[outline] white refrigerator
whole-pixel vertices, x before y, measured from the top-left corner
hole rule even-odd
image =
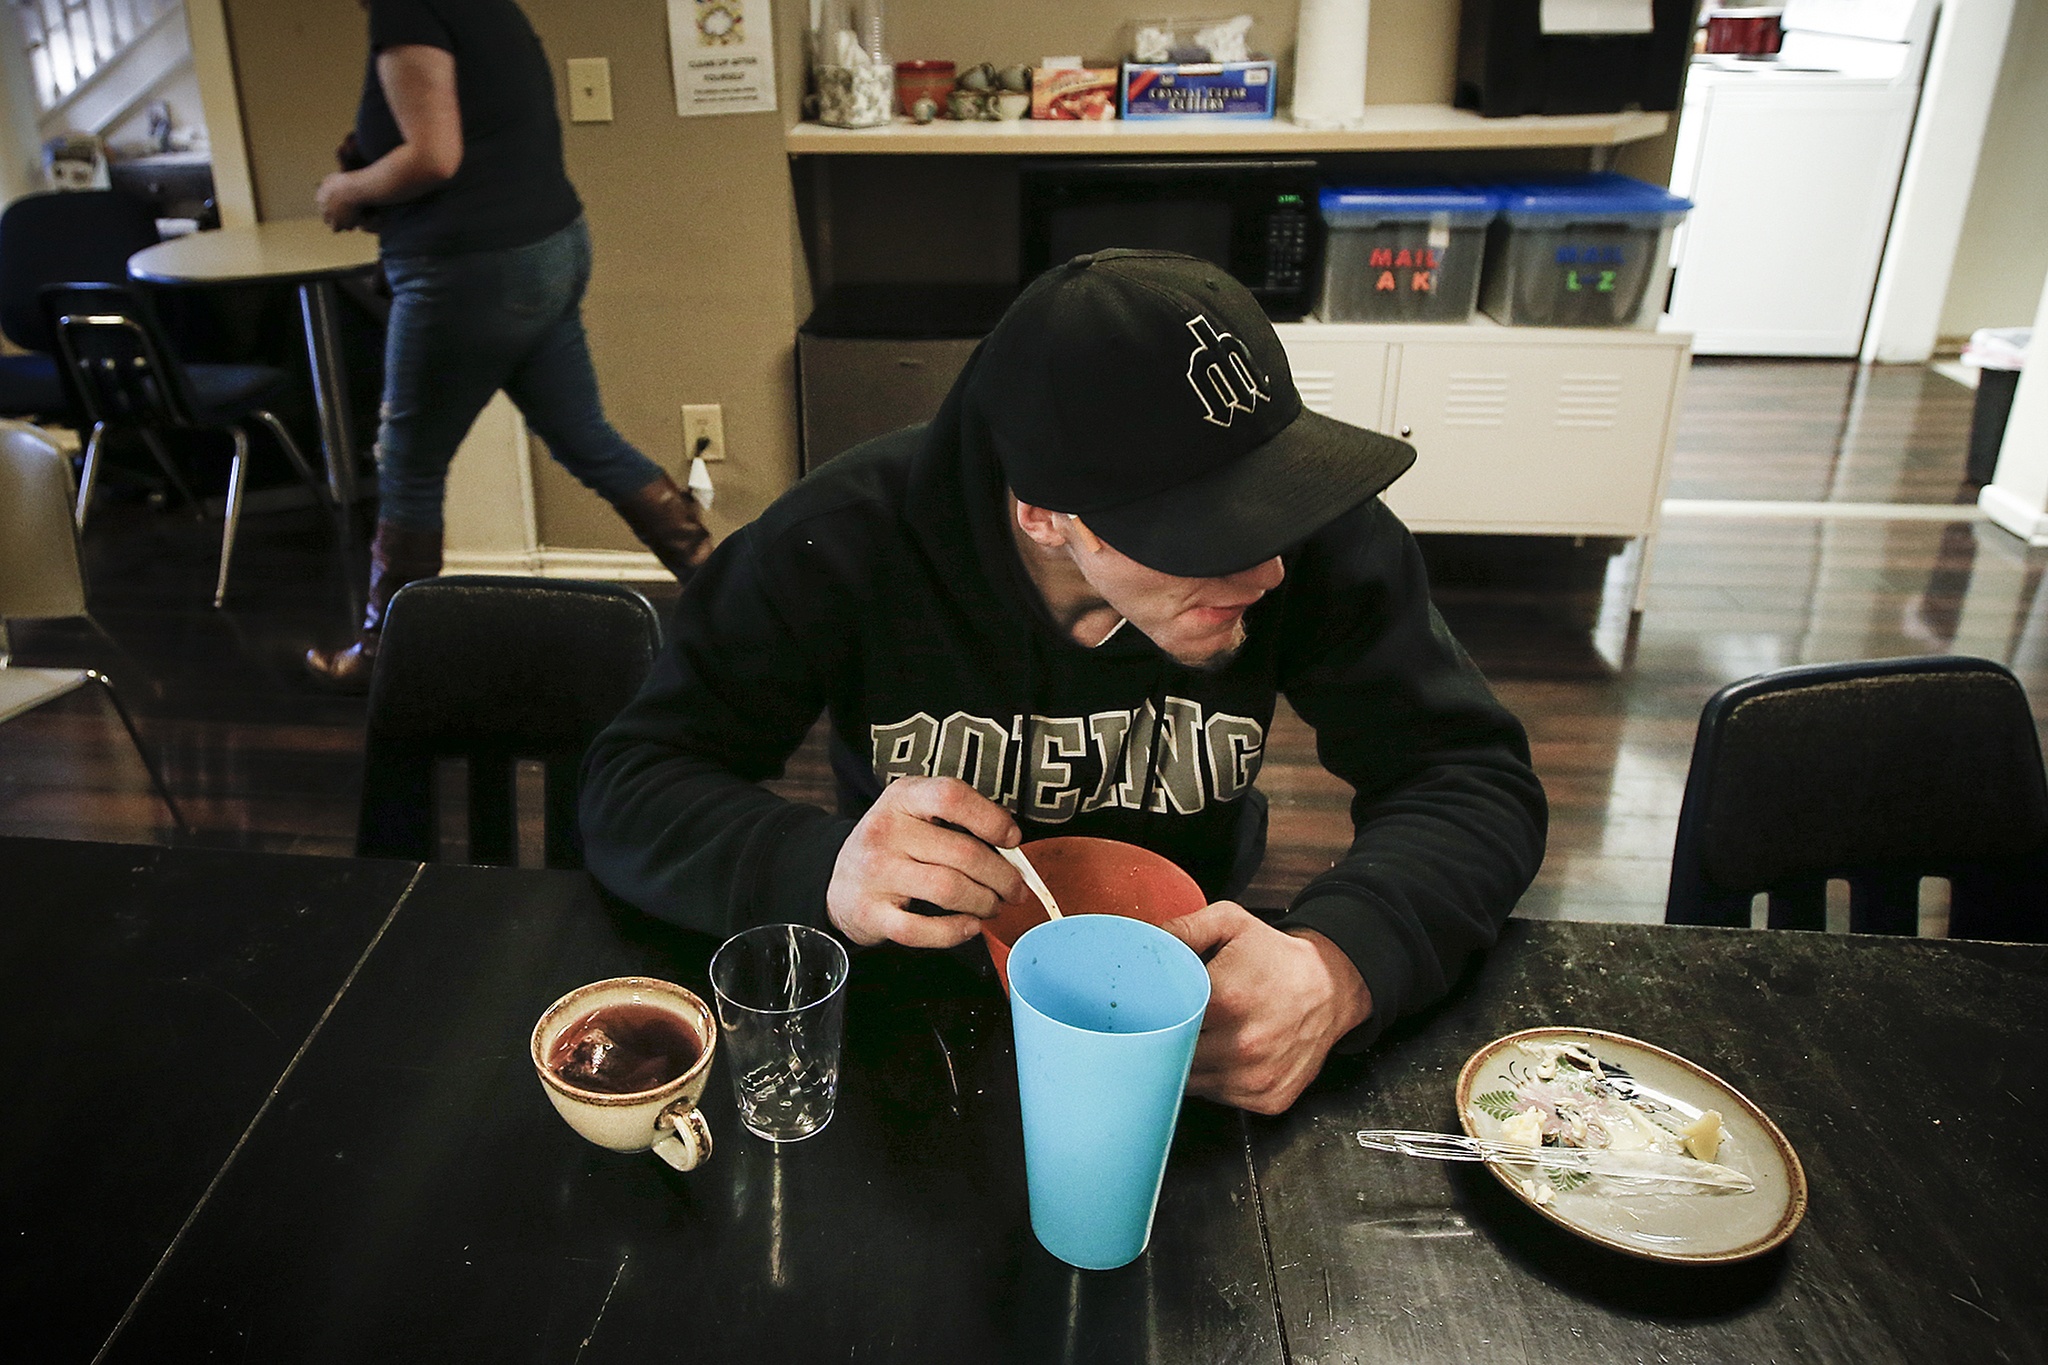
[[[1674,239],[1669,325],[1693,332],[1695,354],[1855,357],[1861,348],[1918,104],[1936,0],[1787,0],[1782,51],[1773,58],[1696,57],[1688,75],[1671,185],[1697,205]]]

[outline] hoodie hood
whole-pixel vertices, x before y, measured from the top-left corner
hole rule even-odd
[[[947,567],[933,576],[959,610],[961,626],[973,634],[991,677],[1009,680],[1005,690],[1021,723],[1021,747],[1031,748],[1035,719],[1046,707],[1053,673],[1062,667],[1108,665],[1138,683],[1154,715],[1161,710],[1166,679],[1180,667],[1138,629],[1121,629],[1095,647],[1078,644],[1054,619],[1019,555],[1011,528],[1007,484],[992,435],[971,391],[985,351],[978,346],[923,434],[912,461],[903,509],[907,530],[931,564]],[[1135,725],[1123,732],[1114,761],[1121,766],[1134,744],[1142,755],[1156,743],[1157,728]],[[1038,826],[1020,809],[1016,814],[1027,835],[1061,832],[1056,826]]]

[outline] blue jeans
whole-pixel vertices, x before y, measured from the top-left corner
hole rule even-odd
[[[605,418],[579,310],[592,267],[588,226],[580,219],[548,237],[523,247],[446,256],[390,256],[383,261],[393,296],[386,341],[385,389],[377,447],[381,519],[415,530],[439,529],[448,467],[477,415],[496,392],[504,389],[557,461],[599,495],[614,503],[659,477],[663,470],[620,436]]]

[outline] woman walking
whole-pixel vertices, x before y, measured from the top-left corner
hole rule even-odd
[[[605,418],[579,310],[591,269],[590,241],[579,198],[565,174],[551,69],[538,37],[514,0],[360,0],[369,15],[370,57],[354,132],[343,147],[344,169],[325,178],[315,196],[320,215],[334,230],[375,230],[392,295],[377,455],[380,501],[364,618],[353,640],[337,650],[309,649],[305,661],[314,678],[341,691],[366,690],[388,601],[404,583],[439,573],[442,559],[442,506],[448,467],[470,426],[495,392],[505,391],[558,462],[615,507],[636,535],[683,582],[710,552],[711,540],[693,501],[665,471],[623,439]]]

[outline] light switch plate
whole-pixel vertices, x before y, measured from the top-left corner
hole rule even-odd
[[[613,117],[609,59],[601,57],[568,59],[569,116],[572,122],[611,122]]]

